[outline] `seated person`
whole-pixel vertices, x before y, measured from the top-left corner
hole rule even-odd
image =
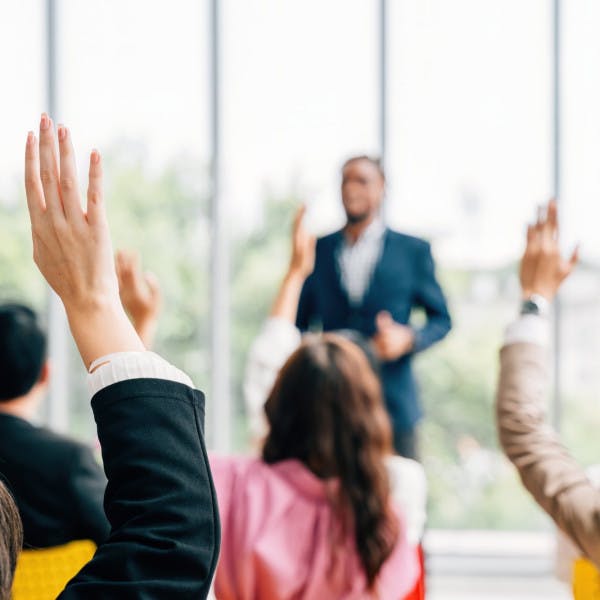
[[[91,539],[98,545],[108,537],[109,525],[103,510],[103,502],[106,480],[90,449],[75,441],[33,424],[37,409],[47,391],[50,369],[46,356],[46,336],[33,312],[25,306],[13,304],[0,305],[0,470],[17,503],[23,524],[25,547],[41,548],[63,544],[77,539]]]
[[[414,549],[407,541],[402,511],[393,504],[385,459],[392,451],[391,425],[383,404],[380,384],[362,351],[354,344],[335,334],[308,336],[282,367],[265,407],[269,428],[260,459],[211,457],[211,466],[218,495],[223,535],[222,549],[215,580],[215,594],[218,599],[363,598],[398,599],[410,592],[415,585],[420,572]]]
[[[521,263],[520,278],[524,301],[521,317],[508,327],[500,361],[500,374],[497,395],[497,423],[501,444],[508,457],[518,469],[522,482],[542,508],[550,515],[557,525],[575,544],[581,553],[600,568],[600,490],[591,482],[582,466],[571,456],[547,421],[544,399],[550,380],[547,357],[550,338],[549,306],[564,279],[570,274],[578,259],[576,250],[569,259],[562,258],[559,247],[557,210],[556,203],[550,202],[546,214],[539,217],[536,224],[528,228],[526,249]]]
[[[28,134],[25,163],[27,200],[31,219],[35,263],[64,304],[72,334],[89,374],[92,403],[108,481],[104,506],[112,530],[107,541],[100,545],[91,561],[69,582],[59,599],[129,598],[147,599],[206,598],[218,556],[220,534],[218,512],[204,442],[204,398],[186,375],[153,353],[147,353],[121,305],[102,193],[102,174],[100,154],[91,152],[87,210],[84,214],[78,190],[74,153],[67,128],[58,127],[58,157],[52,121],[44,114],[41,119],[39,148],[34,134]],[[9,497],[0,494],[0,516],[9,525],[0,527],[0,583],[12,578],[15,518]]]
[[[288,270],[283,280],[269,316],[251,347],[248,359],[244,383],[244,394],[251,432],[255,446],[261,446],[268,429],[265,417],[264,405],[280,370],[288,358],[301,345],[302,335],[295,325],[298,302],[303,283],[313,269],[315,250],[315,239],[308,234],[303,225],[304,207],[297,213],[292,234],[292,256]],[[421,541],[426,519],[426,482],[423,467],[416,461],[391,453],[385,458],[393,499],[404,511],[408,542],[416,545]],[[378,374],[379,368],[375,351],[370,347],[370,342],[351,330],[337,332],[356,343],[366,355],[373,370]]]
[[[402,598],[414,588],[420,573],[413,545],[407,541],[403,511],[393,500],[386,460],[392,453],[392,430],[382,399],[381,386],[362,349],[338,335],[307,336],[302,344],[294,323],[300,290],[314,259],[314,240],[303,231],[301,211],[295,222],[291,266],[273,306],[271,324],[279,318],[297,333],[291,344],[275,335],[274,346],[265,351],[271,362],[250,379],[257,405],[261,393],[268,426],[260,458],[229,458],[210,456],[219,501],[223,532],[222,551],[215,579],[215,592],[217,599],[286,598]],[[415,478],[424,490],[420,470]]]

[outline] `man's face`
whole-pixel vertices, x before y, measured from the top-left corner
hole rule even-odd
[[[360,159],[348,163],[343,170],[341,190],[343,205],[349,222],[356,223],[369,219],[379,210],[384,192],[384,180],[376,165],[367,160]]]

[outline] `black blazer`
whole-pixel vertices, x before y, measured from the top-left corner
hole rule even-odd
[[[387,229],[384,236],[382,253],[362,302],[358,307],[352,305],[342,284],[338,264],[338,257],[343,241],[343,231],[338,231],[317,241],[315,269],[303,287],[298,309],[297,326],[303,331],[315,326],[327,331],[353,329],[370,338],[376,331],[376,315],[381,311],[388,311],[396,322],[408,325],[412,309],[418,307],[423,308],[426,316],[426,322],[422,327],[415,329],[415,343],[413,353],[382,365],[381,374],[385,398],[394,429],[399,433],[412,429],[422,415],[417,388],[412,369],[412,354],[424,350],[445,336],[451,328],[451,321],[445,297],[435,275],[435,269],[430,247],[426,241]]]
[[[156,379],[135,379],[114,384],[98,392],[92,400],[108,483],[104,507],[112,529],[108,540],[98,548],[94,557],[69,583],[59,597],[63,600],[84,599],[197,599],[206,597],[217,562],[220,539],[218,509],[204,442],[204,395],[180,383]]]
[[[40,427],[36,427],[24,420],[14,416],[0,413],[0,472],[14,496],[23,522],[25,547],[45,547],[63,544],[78,539],[90,539],[99,544],[108,537],[109,525],[103,510],[103,502],[106,480],[102,470],[95,460],[90,449],[79,443]]]

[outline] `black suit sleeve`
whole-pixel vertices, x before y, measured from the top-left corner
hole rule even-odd
[[[451,320],[445,297],[435,275],[435,267],[429,243],[424,243],[417,263],[416,286],[415,302],[417,306],[422,307],[425,311],[427,319],[425,326],[415,331],[415,341],[413,351],[418,352],[424,350],[447,335],[451,328]]]
[[[82,446],[76,446],[73,455],[68,484],[69,488],[68,497],[72,499],[72,518],[75,523],[75,529],[74,534],[77,539],[92,539],[98,546],[108,538],[110,527],[103,506],[103,502],[106,485],[106,478],[101,468],[98,464],[89,448]]]
[[[299,301],[296,321],[296,325],[299,330],[303,332],[307,331],[317,315],[315,314],[314,291],[314,275],[310,275],[306,280],[302,289]]]
[[[112,529],[109,539],[99,547],[94,557],[69,583],[59,598],[63,599],[128,598],[145,599],[206,598],[218,556],[220,537],[217,505],[203,437],[204,398],[201,393],[179,383],[156,379],[136,379],[118,383],[101,390],[92,400],[108,483],[105,500],[105,510]]]

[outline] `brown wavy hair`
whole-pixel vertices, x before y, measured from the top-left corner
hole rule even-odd
[[[10,493],[2,481],[0,479],[0,600],[9,600],[11,597],[11,589],[18,555],[21,550],[23,537],[22,524],[18,510]]]
[[[338,477],[340,483],[339,497],[334,499],[336,506],[341,506],[342,530],[346,535],[353,531],[357,550],[370,588],[374,586],[379,570],[393,551],[398,535],[398,524],[390,504],[390,484],[383,458],[392,448],[390,423],[382,401],[381,387],[363,352],[354,344],[332,333],[321,336],[308,336],[300,347],[288,360],[280,372],[265,405],[265,410],[270,429],[263,448],[263,460],[270,464],[289,459],[298,459],[320,478]]]

